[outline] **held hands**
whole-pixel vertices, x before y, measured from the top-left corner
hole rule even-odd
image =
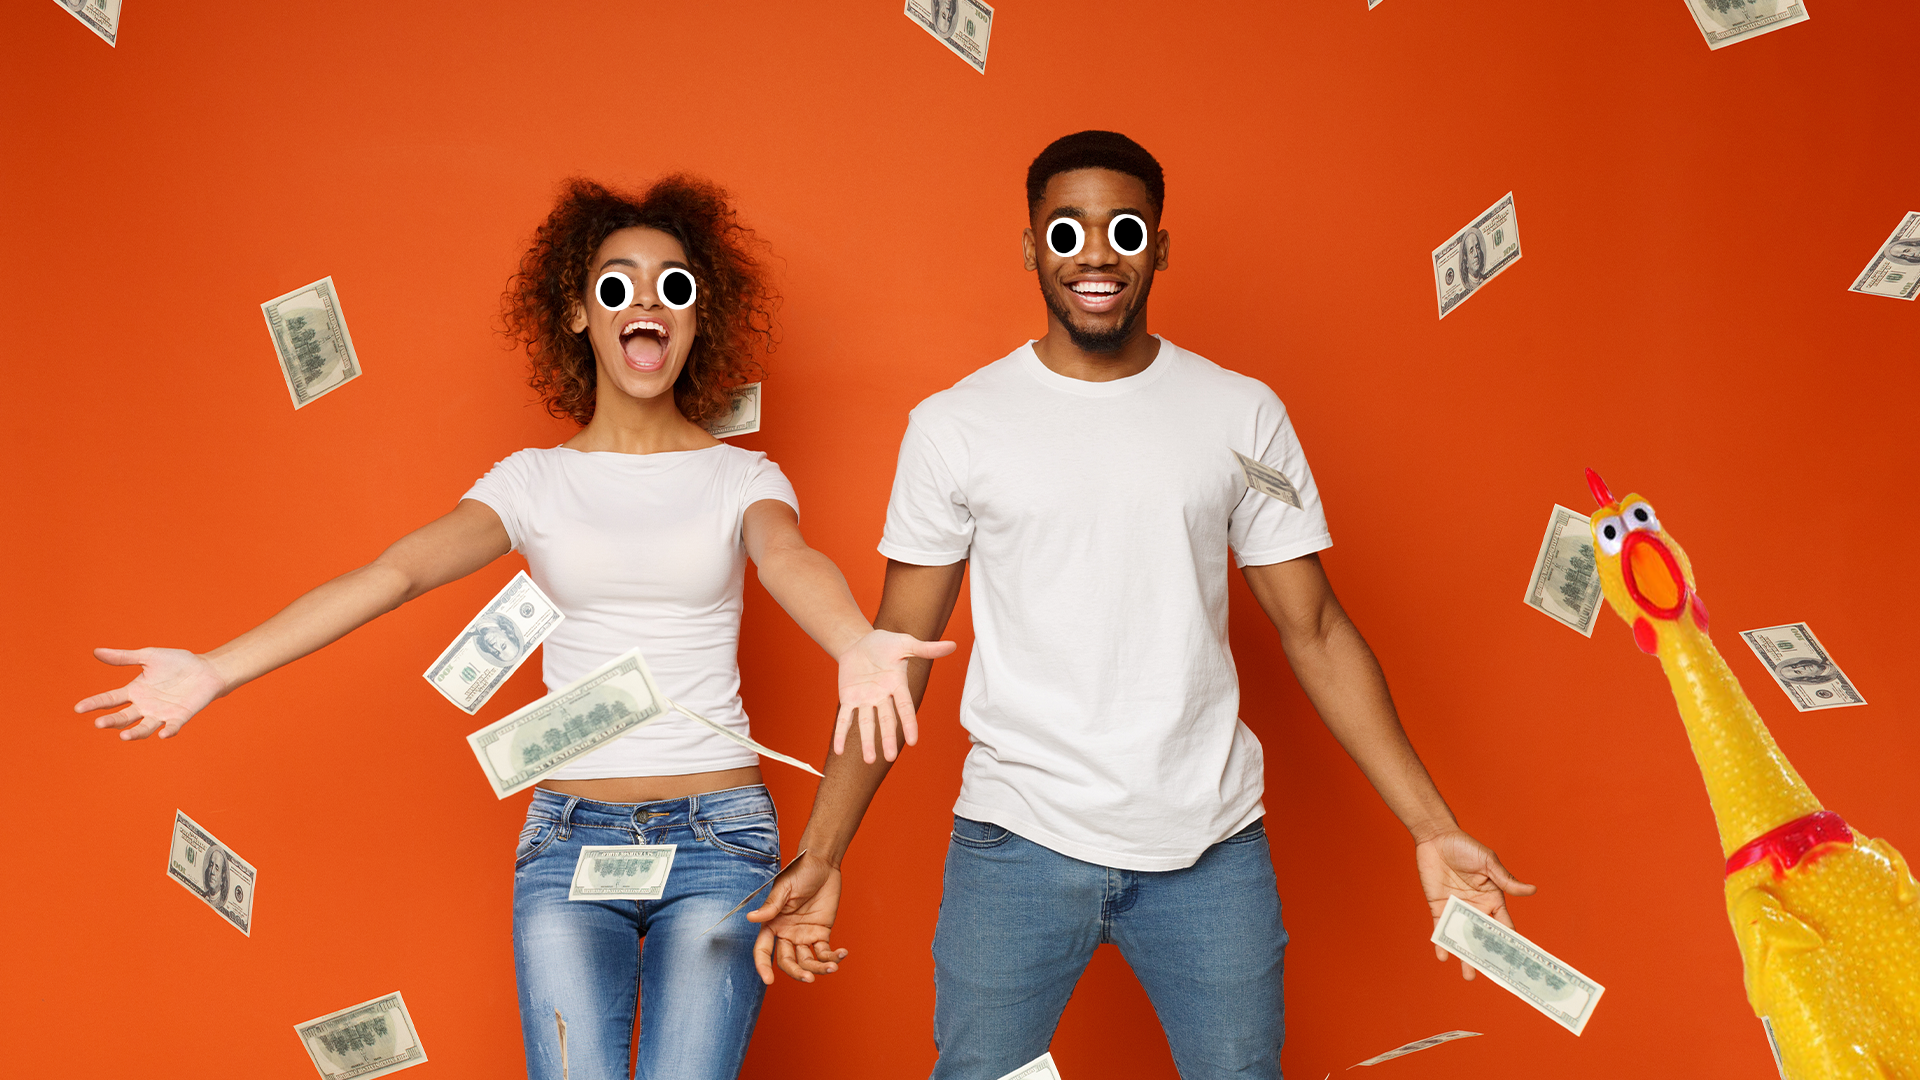
[[[94,719],[95,728],[121,729],[120,740],[144,739],[157,732],[163,740],[177,735],[188,720],[226,690],[225,681],[208,660],[187,650],[156,648],[126,650],[95,648],[94,655],[103,662],[120,666],[140,665],[142,672],[122,688],[91,696],[77,703],[74,711],[81,713],[122,706],[119,711]]]
[[[1456,896],[1512,928],[1513,923],[1506,906],[1506,895],[1531,896],[1537,887],[1519,881],[1503,865],[1493,851],[1457,827],[1419,842],[1416,847],[1416,861],[1424,893],[1436,926],[1449,896]],[[1472,980],[1475,976],[1474,970],[1463,961],[1461,965],[1463,979]],[[1436,944],[1435,951],[1438,959],[1445,961],[1450,955]]]
[[[874,630],[862,637],[839,658],[839,708],[833,736],[833,753],[843,753],[850,725],[858,721],[863,759],[871,765],[875,760],[874,735],[877,726],[886,760],[894,761],[899,747],[895,729],[897,724],[908,746],[917,743],[917,724],[907,677],[909,661],[916,658],[933,659],[953,653],[958,646],[952,641],[924,642],[905,634]]]
[[[828,940],[837,909],[841,878],[840,871],[818,856],[805,853],[775,879],[762,906],[746,915],[749,921],[763,923],[754,947],[754,964],[764,983],[771,985],[775,979],[774,965],[799,981],[812,983],[816,975],[835,972],[848,950],[831,948]]]

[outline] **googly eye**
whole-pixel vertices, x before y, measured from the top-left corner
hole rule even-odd
[[[656,294],[665,305],[674,310],[683,310],[693,304],[697,291],[695,280],[690,271],[677,267],[672,267],[663,271],[656,281]]]
[[[1046,233],[1048,247],[1057,256],[1063,258],[1071,257],[1078,254],[1085,245],[1085,231],[1078,221],[1071,218],[1058,218],[1049,223]]]
[[[600,276],[595,287],[595,296],[604,308],[611,311],[620,311],[630,306],[634,296],[634,287],[631,279],[625,274],[619,271],[608,271]]]
[[[1609,556],[1615,556],[1620,553],[1628,530],[1619,516],[1609,516],[1594,524],[1593,530],[1597,545],[1601,552]]]
[[[1660,531],[1661,526],[1650,504],[1636,501],[1625,508],[1622,516],[1628,531]]]
[[[1108,227],[1108,240],[1114,251],[1125,256],[1135,256],[1147,247],[1148,233],[1145,223],[1139,216],[1129,213],[1123,213],[1113,218]]]

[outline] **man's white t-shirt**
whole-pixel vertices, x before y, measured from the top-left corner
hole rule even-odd
[[[1259,741],[1238,718],[1239,689],[1227,631],[1228,548],[1242,566],[1285,562],[1331,545],[1312,474],[1280,399],[1266,386],[1162,340],[1154,362],[1135,376],[1107,382],[1073,380],[1045,368],[1029,343],[916,406],[903,439],[880,551],[890,559],[922,566],[968,561],[975,637],[960,714],[972,740],[955,814],[993,823],[1072,858],[1121,869],[1178,870],[1262,814],[1263,760]],[[1282,471],[1298,489],[1301,509],[1248,489],[1233,453],[1237,451]]]
[[[743,538],[743,514],[756,500],[775,499],[799,509],[793,487],[767,455],[722,443],[702,450],[645,454],[582,452],[562,447],[521,450],[498,463],[463,497],[485,503],[498,514],[514,547],[527,558],[530,576],[566,615],[543,644],[544,680],[551,693],[637,646],[665,697],[745,736],[750,729],[740,698],[737,653],[746,557]],[[689,718],[670,711],[548,774],[555,779],[674,775],[756,765],[757,755]]]

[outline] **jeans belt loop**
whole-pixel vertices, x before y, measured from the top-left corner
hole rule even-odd
[[[569,797],[560,814],[561,820],[559,834],[559,839],[564,841],[570,839],[571,823],[573,813],[581,798],[577,795]]]

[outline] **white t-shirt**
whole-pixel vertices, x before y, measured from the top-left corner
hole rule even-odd
[[[975,637],[960,715],[973,740],[954,813],[993,823],[1072,858],[1118,868],[1156,871],[1182,868],[1262,814],[1263,760],[1259,741],[1238,718],[1239,689],[1227,631],[1228,547],[1241,565],[1270,564],[1306,555],[1331,545],[1312,475],[1282,404],[1270,388],[1162,340],[1155,362],[1138,375],[1107,382],[1078,381],[1047,370],[1028,344],[919,404],[904,435],[880,551],[890,559],[923,566],[968,561]],[[1234,450],[1283,471],[1299,490],[1299,509],[1246,488]]]
[[[761,499],[776,499],[798,509],[797,496],[782,472],[766,455],[723,444],[699,450],[641,455],[556,448],[523,450],[496,464],[464,497],[491,506],[528,562],[531,577],[566,616],[543,644],[544,680],[550,693],[638,646],[665,697],[745,735],[749,724],[740,700],[737,652],[746,556],[742,528],[745,509]],[[625,734],[550,774],[555,779],[674,775],[742,767],[758,762],[755,753],[672,711]]]

